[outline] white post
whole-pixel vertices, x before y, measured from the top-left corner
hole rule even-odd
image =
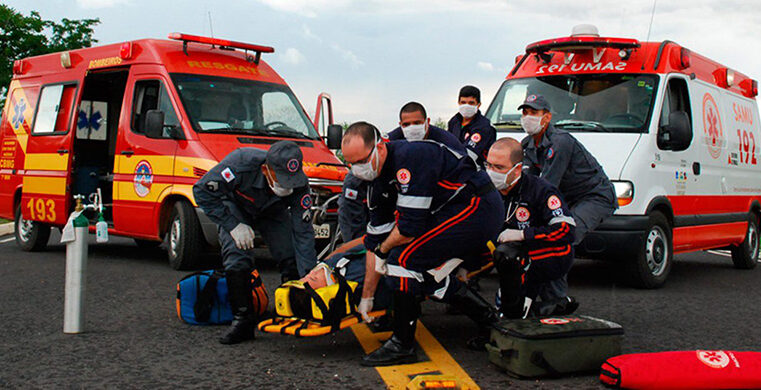
[[[81,214],[73,221],[75,232],[75,240],[66,244],[66,263],[65,286],[64,319],[64,333],[71,334],[80,333],[84,331],[84,312],[83,308],[84,304],[88,248],[87,242],[88,236],[88,220]],[[77,199],[77,209],[81,209],[81,200]]]

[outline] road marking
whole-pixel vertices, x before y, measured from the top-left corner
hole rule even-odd
[[[15,237],[9,237],[11,238],[2,239],[1,238],[0,243],[4,243],[9,242],[15,240]]]
[[[479,389],[479,387],[471,377],[460,366],[434,337],[423,325],[422,322],[418,321],[415,339],[429,360],[411,364],[381,367],[375,368],[389,389],[406,389],[408,384],[418,375],[431,374],[438,374],[456,378],[460,389]],[[362,323],[350,327],[367,354],[380,347],[382,343],[391,336],[391,332],[383,332],[373,333],[366,324]]]
[[[729,251],[721,250],[707,250],[706,252],[716,255],[722,256],[725,257],[730,257],[732,256],[730,252]]]

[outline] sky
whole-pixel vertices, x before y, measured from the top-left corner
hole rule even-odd
[[[368,120],[386,132],[397,126],[399,108],[409,100],[419,101],[425,106],[432,120],[447,120],[457,112],[457,93],[462,85],[473,84],[482,90],[482,111],[485,111],[515,60],[530,42],[568,35],[575,24],[597,25],[601,36],[621,37],[657,41],[669,39],[756,79],[761,76],[761,24],[756,21],[761,11],[761,1],[725,0],[660,0],[605,1],[601,0],[537,0],[533,1],[495,0],[194,0],[173,1],[145,0],[2,0],[8,5],[26,14],[35,9],[47,20],[100,18],[101,24],[95,28],[95,38],[102,44],[145,38],[164,38],[171,32],[189,33],[273,46],[276,52],[263,57],[288,83],[310,115],[314,114],[317,95],[325,91],[332,96],[336,123]],[[654,4],[655,12],[649,29]]]

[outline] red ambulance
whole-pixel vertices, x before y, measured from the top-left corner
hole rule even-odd
[[[486,113],[501,136],[524,138],[517,107],[531,94],[542,94],[551,103],[554,127],[570,132],[596,157],[615,186],[620,208],[576,248],[580,255],[624,262],[627,277],[636,285],[649,288],[661,286],[668,276],[675,254],[708,249],[729,249],[734,266],[744,269],[755,268],[759,257],[759,218],[761,214],[761,144],[761,127],[757,102],[758,83],[747,76],[668,40],[661,42],[641,42],[635,39],[600,37],[595,26],[584,25],[575,27],[572,36],[549,39],[527,45],[525,55],[519,56]]]
[[[209,246],[218,245],[215,227],[197,206],[192,194],[192,184],[232,150],[242,147],[267,148],[276,141],[291,140],[300,146],[304,155],[304,168],[315,196],[315,229],[320,247],[328,247],[336,234],[336,200],[347,170],[327,147],[321,134],[341,132],[333,123],[330,98],[326,93],[319,96],[315,116],[312,122],[285,81],[260,58],[274,48],[199,36],[173,33],[168,40],[146,39],[15,60],[0,131],[0,217],[14,219],[16,241],[23,250],[39,250],[47,245],[51,227],[62,227],[73,208],[73,197],[101,191],[110,233],[134,238],[139,246],[149,248],[165,242],[170,264],[177,269],[200,266],[201,253]],[[163,123],[146,119],[163,117]]]

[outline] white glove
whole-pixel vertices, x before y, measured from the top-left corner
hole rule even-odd
[[[503,243],[507,242],[524,241],[524,234],[522,230],[512,229],[507,229],[502,231],[498,237],[498,242]]]
[[[253,230],[250,226],[243,223],[239,223],[230,233],[235,243],[236,247],[243,250],[249,250],[254,248],[254,241],[255,235]]]
[[[361,298],[360,302],[358,306],[358,311],[361,315],[363,319],[366,323],[371,323],[374,319],[374,317],[371,317],[367,314],[372,310],[374,298],[370,297],[371,298]]]

